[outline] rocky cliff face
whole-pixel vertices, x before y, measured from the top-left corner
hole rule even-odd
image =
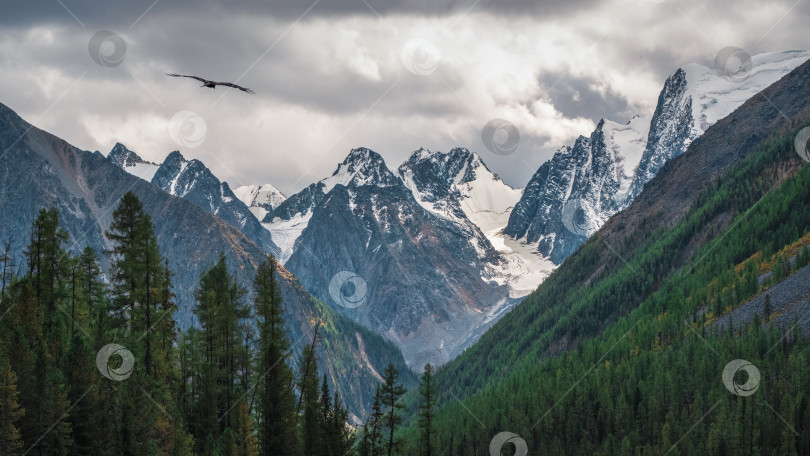
[[[595,131],[588,137],[579,137],[573,147],[563,147],[535,173],[509,218],[505,233],[516,239],[523,239],[530,244],[536,244],[540,253],[558,265],[610,217],[622,207],[624,194],[630,186],[631,174],[641,154],[632,152],[643,145],[648,118],[636,117],[625,125],[603,120],[599,122]]]

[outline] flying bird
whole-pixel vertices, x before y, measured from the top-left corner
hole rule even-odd
[[[195,79],[202,82],[204,84],[199,87],[208,87],[214,89],[218,85],[230,87],[238,89],[249,94],[255,94],[255,92],[251,89],[240,86],[232,83],[226,82],[217,82],[209,80],[196,76],[187,75],[183,75],[175,73],[166,73],[167,76],[176,77],[185,77]]]

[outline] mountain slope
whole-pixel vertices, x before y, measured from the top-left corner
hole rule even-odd
[[[193,322],[194,295],[200,274],[215,263],[221,252],[226,255],[229,269],[248,290],[256,267],[267,256],[266,252],[231,225],[189,201],[170,195],[154,185],[129,174],[99,154],[82,151],[51,135],[28,124],[7,107],[0,103],[0,210],[4,215],[1,225],[0,240],[13,238],[16,255],[11,262],[23,270],[22,246],[28,238],[31,222],[40,208],[54,206],[60,211],[61,224],[69,233],[68,248],[76,253],[87,244],[99,251],[111,248],[103,233],[110,225],[112,214],[123,194],[130,190],[136,194],[151,217],[162,255],[169,259],[179,309],[175,317],[184,328]],[[297,354],[312,336],[315,321],[324,321],[319,345],[320,369],[329,375],[354,414],[362,416],[372,400],[377,380],[374,372],[381,372],[390,361],[397,365],[408,383],[413,381],[404,361],[394,345],[379,336],[341,316],[309,295],[294,276],[280,266],[280,280],[285,309],[286,329]]]
[[[628,209],[616,215],[557,269],[541,286],[460,356],[443,367],[436,376],[438,384],[448,385],[440,397],[448,406],[438,419],[455,430],[450,454],[476,454],[472,448],[481,448],[481,429],[452,398],[463,400],[476,416],[483,416],[491,436],[506,426],[521,426],[524,438],[535,438],[533,449],[562,438],[554,435],[550,418],[540,427],[531,426],[565,399],[564,411],[589,398],[580,391],[568,396],[585,372],[605,366],[606,349],[618,346],[608,360],[634,353],[638,342],[631,321],[614,322],[643,304],[644,323],[637,328],[645,341],[683,334],[682,323],[707,300],[698,292],[716,276],[753,256],[758,249],[776,249],[795,240],[807,229],[810,203],[804,189],[810,173],[794,151],[793,138],[798,126],[810,119],[810,109],[804,101],[810,97],[810,62],[802,65],[714,125],[691,144],[686,153],[666,164]],[[561,373],[554,357],[577,347],[576,351],[562,359],[583,357],[581,368]],[[495,424],[485,412],[496,403],[510,414]],[[579,345],[608,328],[599,350],[593,344]],[[528,423],[521,404],[541,403]],[[666,370],[673,379],[689,375],[689,369],[670,370]],[[541,388],[523,378],[545,379]],[[595,372],[593,386],[608,381]],[[673,276],[681,280],[682,289],[668,282]],[[678,309],[661,327],[655,323]],[[765,198],[755,211],[761,196],[771,192],[778,196]],[[595,410],[582,411],[580,417],[595,416]],[[778,133],[781,139],[767,144],[766,140]],[[585,424],[574,423],[572,428],[581,429]],[[686,298],[691,308],[681,307]],[[734,233],[725,238],[725,230]]]

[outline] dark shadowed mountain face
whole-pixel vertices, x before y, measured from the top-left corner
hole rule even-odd
[[[67,247],[75,253],[88,244],[100,252],[110,247],[103,233],[109,227],[114,209],[127,191],[134,191],[151,217],[163,257],[168,257],[179,308],[176,318],[184,328],[193,323],[194,292],[200,275],[214,264],[221,253],[225,253],[229,268],[248,290],[255,268],[267,256],[266,252],[233,226],[188,200],[170,195],[156,186],[128,173],[101,155],[80,150],[55,137],[28,124],[4,105],[0,104],[0,214],[0,240],[14,239],[14,259],[20,271],[24,271],[23,250],[30,231],[30,223],[41,208],[55,206],[60,212],[61,225],[70,233]],[[343,317],[313,298],[289,271],[279,267],[287,331],[297,353],[311,340],[314,323],[322,319],[325,324],[320,333],[319,353],[322,372],[328,373],[352,412],[360,417],[373,399],[375,380],[389,362],[394,362],[404,374],[407,382],[411,379],[401,355],[392,343]],[[193,165],[178,156],[173,162],[181,167]],[[183,173],[178,173],[178,184],[183,185]],[[218,191],[227,187],[210,182]]]
[[[537,243],[539,252],[558,264],[570,254],[611,215],[620,209],[616,197],[620,187],[617,170],[617,162],[605,136],[603,120],[589,138],[580,137],[572,148],[564,148],[556,153],[548,165],[543,165],[533,178],[524,196],[510,217],[505,233],[516,238],[525,238],[528,243]]]

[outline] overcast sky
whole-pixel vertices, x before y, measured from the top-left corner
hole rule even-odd
[[[637,113],[651,113],[664,80],[680,66],[694,61],[711,67],[716,51],[733,44],[751,53],[808,48],[810,1],[600,0],[319,0],[108,0],[31,0],[4,4],[0,17],[0,100],[27,120],[83,149],[107,152],[120,141],[146,159],[160,162],[172,149],[201,160],[231,186],[272,183],[288,195],[328,175],[353,147],[365,146],[379,152],[393,169],[419,147],[442,151],[461,146],[478,152],[489,167],[516,188],[524,186],[537,167],[561,146],[590,133],[601,117],[624,123]],[[514,154],[494,154],[482,142],[482,128],[495,118],[512,123],[521,136]],[[256,96],[222,88],[201,88],[196,80],[164,77],[165,72],[192,74],[219,81],[231,81],[256,90]],[[504,141],[506,133],[499,132],[495,142]]]

